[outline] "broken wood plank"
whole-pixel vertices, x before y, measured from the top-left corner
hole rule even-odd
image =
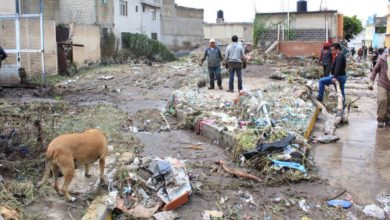
[[[314,113],[311,118],[307,128],[305,132],[304,137],[306,140],[310,138],[311,133],[313,129],[319,114],[320,110],[320,108],[316,107],[316,109]]]
[[[258,177],[254,175],[237,170],[232,170],[234,169],[229,168],[225,165],[224,161],[220,160],[216,162],[216,164],[222,166],[222,169],[226,172],[232,175],[237,177],[241,177],[251,179],[257,182],[262,182],[262,180]]]
[[[276,45],[277,47],[279,43],[279,41],[275,41],[265,52],[266,53],[268,53],[274,49],[275,49]]]

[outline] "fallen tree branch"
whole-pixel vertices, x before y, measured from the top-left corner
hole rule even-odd
[[[234,176],[238,177],[242,177],[246,178],[251,179],[257,182],[262,182],[262,180],[258,177],[254,175],[237,170],[234,170],[229,168],[225,165],[224,161],[220,160],[216,162],[216,164],[222,166],[223,170],[228,173]]]

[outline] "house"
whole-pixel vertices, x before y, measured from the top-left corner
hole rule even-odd
[[[261,13],[256,13],[254,25],[254,42],[261,48],[266,49],[276,41],[278,41],[278,48],[281,53],[292,56],[319,54],[323,44],[325,41],[332,42],[340,42],[343,38],[343,16],[334,10],[316,11],[307,11],[306,2],[304,1],[297,1],[297,12],[291,12]]]
[[[115,25],[114,28],[114,32],[117,37],[120,49],[122,34],[125,33],[140,33],[144,34],[150,38],[156,40],[160,40],[161,36],[160,28],[161,22],[161,0],[135,0],[131,1],[119,0],[114,2],[114,21]]]
[[[367,22],[365,28],[365,38],[363,42],[363,44],[367,46],[367,47],[378,48],[384,47],[385,37],[386,33],[386,29],[387,17],[379,17],[375,15],[368,17]]]
[[[189,8],[176,5],[174,0],[162,0],[161,15],[161,42],[166,45],[170,49],[175,51],[184,50],[188,50],[203,44],[204,37],[203,34],[203,30],[204,10],[202,9]]]

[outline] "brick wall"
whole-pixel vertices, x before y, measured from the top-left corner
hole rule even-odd
[[[102,0],[95,0],[96,8],[96,15],[97,13],[96,20],[97,24],[102,26],[103,27],[112,27],[114,23],[114,0],[106,0],[106,3],[102,3]],[[131,9],[128,13],[132,13]],[[115,0],[117,1],[119,0]]]
[[[197,9],[182,7],[172,4],[175,2],[172,0],[162,0],[161,23],[161,41],[170,49],[174,50],[187,49],[185,50],[191,49],[198,44],[202,44],[204,39],[203,30],[203,16],[204,12],[203,9]]]
[[[296,29],[291,31],[290,36],[291,36],[290,40],[299,41],[325,41],[326,35],[326,31],[323,29]],[[260,41],[276,41],[277,39],[277,30],[269,30],[260,36]],[[287,38],[287,31],[285,31],[285,38]],[[280,40],[282,37],[282,32],[280,32]]]
[[[319,56],[321,50],[323,46],[323,41],[281,41],[279,44],[279,53],[283,53],[284,55],[291,56],[309,56],[313,54],[313,53],[318,56]]]

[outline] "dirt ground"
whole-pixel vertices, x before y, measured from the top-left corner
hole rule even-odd
[[[311,153],[316,165],[313,174],[316,178],[300,183],[269,187],[248,180],[233,177],[225,173],[214,162],[218,160],[227,161],[229,166],[236,167],[225,148],[189,130],[175,129],[176,122],[174,118],[167,117],[172,129],[168,132],[161,128],[165,125],[157,113],[165,108],[171,92],[193,79],[191,66],[181,61],[173,64],[136,65],[132,64],[108,66],[92,69],[71,78],[54,78],[49,82],[54,85],[52,89],[5,89],[0,92],[1,102],[17,106],[23,103],[64,103],[66,110],[59,112],[57,125],[49,129],[55,134],[66,132],[80,131],[89,127],[100,127],[106,132],[110,145],[114,147],[112,161],[107,164],[107,169],[114,167],[117,162],[114,156],[120,157],[124,152],[131,151],[137,156],[172,156],[186,161],[186,165],[191,177],[193,186],[197,186],[188,203],[176,210],[181,219],[201,219],[201,215],[204,210],[219,210],[225,212],[225,219],[302,219],[306,217],[313,219],[346,219],[349,212],[361,219],[366,218],[359,208],[365,204],[375,203],[375,196],[381,193],[390,193],[390,150],[388,128],[380,130],[376,128],[375,115],[375,92],[364,90],[366,78],[350,80],[347,84],[347,95],[361,97],[357,104],[360,108],[352,110],[350,124],[338,129],[337,133],[342,139],[335,144],[315,145]],[[76,176],[70,188],[79,200],[75,203],[68,203],[55,194],[49,183],[44,190],[49,192],[23,207],[24,219],[80,219],[95,195],[104,193],[105,189],[92,187],[97,178],[96,174],[92,179],[82,184],[83,176]],[[272,70],[268,65],[250,65],[244,72],[244,88],[261,87],[270,83],[280,83],[267,78]],[[358,205],[348,209],[330,208],[325,202],[346,190],[347,192],[341,198],[350,197]],[[36,182],[40,179],[44,164],[42,160],[34,175],[25,175],[25,179]],[[136,133],[128,131],[129,123],[143,129]],[[318,125],[315,129],[314,136],[321,131],[321,115]],[[198,74],[205,74],[205,67],[198,67]],[[200,146],[199,150],[187,149],[193,144]],[[97,79],[102,76],[113,76],[110,80]],[[9,173],[2,175],[6,178],[16,178]],[[49,142],[53,135],[45,138],[45,145]],[[221,94],[226,92],[215,90],[209,92]],[[227,90],[227,81],[224,77],[224,86]],[[239,168],[250,172],[250,169]],[[181,68],[174,67],[181,64]]]

